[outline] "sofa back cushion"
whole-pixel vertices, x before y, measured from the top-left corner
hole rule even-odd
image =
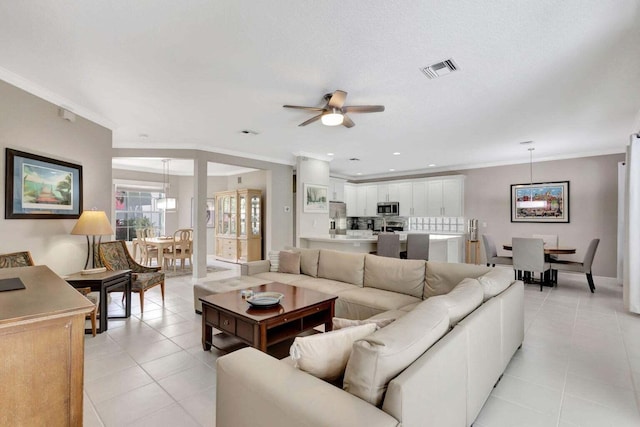
[[[484,294],[484,301],[485,301],[501,293],[511,285],[514,281],[514,272],[512,269],[500,268],[492,268],[492,270],[477,278],[479,282],[482,286]]]
[[[355,253],[320,249],[318,269],[318,277],[335,280],[356,285],[362,287],[363,284],[365,253]]]
[[[438,300],[426,300],[421,303],[413,310],[389,325],[354,343],[345,373],[343,388],[348,392],[364,400],[377,406],[381,406],[388,382],[410,365],[432,345],[446,333],[449,328],[448,309]]]
[[[427,265],[425,277],[426,281],[425,285],[423,298],[428,298],[433,296],[447,294],[465,278],[476,278],[490,271],[492,267],[481,266],[469,264],[427,261]]]
[[[422,299],[425,277],[425,260],[405,260],[368,254],[365,256],[364,287],[369,287],[387,290],[412,296]]]
[[[430,299],[442,301],[448,310],[450,321],[452,327],[482,304],[484,292],[480,283],[477,279],[465,278],[447,294],[433,297]]]
[[[284,251],[280,251],[279,256],[279,260],[278,273],[286,273],[300,275],[300,253],[296,252]]]
[[[300,269],[302,274],[310,276],[315,278],[318,277],[318,266],[320,249],[315,249],[293,248],[292,251],[300,253]]]

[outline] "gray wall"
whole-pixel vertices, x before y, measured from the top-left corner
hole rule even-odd
[[[459,172],[467,176],[465,183],[465,218],[478,218],[480,225],[479,234],[488,234],[493,237],[501,253],[501,244],[510,242],[512,237],[529,237],[533,234],[558,234],[561,246],[573,246],[577,248],[576,255],[566,257],[581,262],[590,239],[597,237],[601,239],[592,269],[595,276],[616,277],[617,213],[617,168],[618,162],[624,161],[624,154],[533,163],[533,182],[570,181],[570,223],[511,223],[510,218],[510,184],[525,184],[529,182],[529,164],[524,164],[467,170]]]
[[[75,122],[66,121],[58,116],[58,107],[0,80],[0,147],[4,158],[6,147],[82,165],[83,169],[83,185],[84,209],[104,210],[111,219],[112,205],[111,180],[112,135],[110,130],[78,116]],[[29,250],[37,264],[45,264],[59,274],[67,274],[83,269],[87,250],[85,236],[70,236],[70,231],[76,223],[75,219],[59,219],[43,220],[13,219],[7,220],[0,217],[0,253]],[[5,185],[5,160],[0,165],[0,174],[3,190]],[[0,199],[1,208],[4,212],[4,198]]]

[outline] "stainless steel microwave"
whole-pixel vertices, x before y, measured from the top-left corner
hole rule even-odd
[[[377,203],[377,214],[380,215],[395,215],[395,216],[399,215],[399,202],[381,202]]]

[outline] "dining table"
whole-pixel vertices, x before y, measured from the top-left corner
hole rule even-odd
[[[577,249],[573,247],[561,246],[547,245],[545,244],[543,248],[545,255],[552,255],[571,254],[575,254]],[[512,251],[512,244],[511,243],[507,244],[503,244],[503,249],[508,251]]]

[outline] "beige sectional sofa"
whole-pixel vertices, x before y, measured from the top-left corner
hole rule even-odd
[[[273,272],[269,261],[257,261],[243,265],[243,277],[193,288],[196,298],[211,292],[247,287],[277,281],[337,295],[336,317],[358,319],[394,317],[396,321],[353,344],[341,389],[292,366],[290,362],[278,360],[253,348],[246,348],[221,357],[217,361],[217,423],[218,427],[268,425],[293,426],[467,426],[472,424],[514,353],[521,344],[524,336],[523,305],[523,283],[513,280],[513,271],[472,265],[386,258],[373,255],[321,250],[296,250],[300,255],[300,274]]]

